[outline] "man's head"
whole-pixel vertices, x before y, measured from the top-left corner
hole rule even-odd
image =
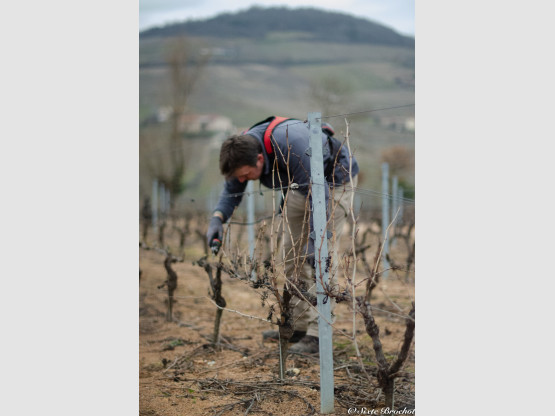
[[[235,177],[241,182],[248,180],[254,180],[260,178],[264,164],[264,159],[260,142],[255,138],[249,135],[235,135],[230,137],[222,144],[220,154],[220,172],[227,178]]]

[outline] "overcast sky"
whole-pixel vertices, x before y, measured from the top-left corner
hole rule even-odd
[[[288,0],[284,1],[274,0],[236,0],[232,1],[226,0],[139,0],[139,30],[172,22],[194,19],[211,17],[224,12],[234,12],[246,9],[253,5],[268,6],[313,7],[331,11],[337,11],[368,19],[389,27],[402,34],[415,36],[415,0]]]

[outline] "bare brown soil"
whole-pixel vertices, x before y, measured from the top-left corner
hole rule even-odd
[[[184,251],[184,261],[172,264],[178,278],[172,322],[166,320],[167,290],[158,288],[166,279],[167,274],[163,266],[165,256],[160,250],[140,248],[140,308],[139,312],[140,350],[139,375],[140,393],[140,416],[225,415],[267,414],[285,416],[319,414],[320,406],[319,381],[319,358],[310,356],[289,355],[287,362],[289,372],[286,380],[279,381],[278,354],[277,343],[262,342],[261,331],[277,328],[265,320],[268,315],[268,305],[263,307],[259,294],[243,282],[223,276],[223,294],[228,308],[253,317],[249,318],[227,310],[223,312],[221,327],[221,343],[217,347],[211,344],[216,307],[210,299],[208,278],[204,269],[193,263],[204,255],[201,241],[191,233]],[[357,343],[364,361],[364,372],[357,357],[354,343],[340,332],[351,334],[353,327],[353,315],[349,304],[339,303],[336,309],[337,318],[333,336],[334,356],[335,415],[347,415],[350,408],[383,410],[384,398],[377,384],[377,365],[370,337],[366,334],[362,317],[358,315],[356,321]],[[405,329],[405,318],[414,299],[414,278],[412,273],[409,283],[405,283],[405,272],[393,271],[373,292],[371,304],[379,309],[374,312],[386,358],[392,362],[400,349]],[[412,351],[396,382],[395,409],[414,409],[414,353]],[[390,252],[400,260],[404,258],[402,243]],[[169,233],[167,239],[177,248],[177,237]],[[358,267],[357,281],[365,278],[362,267]]]

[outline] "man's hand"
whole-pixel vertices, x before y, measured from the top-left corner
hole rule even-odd
[[[213,216],[210,221],[208,229],[206,236],[209,247],[211,247],[215,255],[218,252],[223,238],[223,224],[222,219],[218,216]]]

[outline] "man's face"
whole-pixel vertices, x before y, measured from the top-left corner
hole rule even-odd
[[[262,154],[259,154],[257,158],[256,166],[249,166],[247,165],[239,167],[233,174],[232,176],[239,180],[242,183],[248,180],[256,180],[260,178],[264,164],[264,158]]]

